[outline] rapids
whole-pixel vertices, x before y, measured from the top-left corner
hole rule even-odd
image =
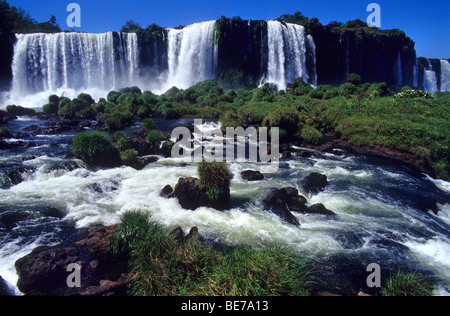
[[[450,184],[412,171],[392,161],[353,155],[343,152],[339,155],[325,154],[323,158],[293,158],[281,161],[278,172],[266,175],[263,181],[247,182],[240,178],[240,171],[259,168],[256,163],[236,162],[228,164],[235,177],[231,181],[232,208],[224,212],[204,207],[193,211],[182,209],[176,199],[165,199],[158,194],[167,183],[174,186],[180,177],[197,176],[197,165],[188,159],[161,158],[140,171],[127,167],[108,169],[90,168],[80,161],[66,158],[71,149],[68,143],[75,134],[68,132],[55,135],[33,136],[25,141],[35,141],[36,147],[3,150],[0,159],[0,275],[13,287],[18,280],[13,263],[39,245],[71,244],[88,226],[99,224],[113,224],[118,222],[121,214],[128,210],[143,209],[151,213],[153,220],[171,229],[180,226],[185,231],[196,225],[209,242],[228,245],[249,244],[256,247],[265,243],[282,243],[292,245],[314,265],[313,278],[319,288],[337,293],[350,295],[364,288],[367,276],[366,268],[369,263],[379,263],[384,277],[398,270],[418,270],[428,275],[433,275],[439,283],[435,295],[447,295],[450,287]],[[284,223],[278,216],[265,210],[262,201],[271,187],[281,188],[294,185],[307,198],[308,204],[321,203],[336,213],[335,217],[306,214],[295,214],[301,224],[301,228]],[[327,175],[329,184],[324,191],[312,196],[304,192],[300,181],[313,171]],[[35,118],[20,118],[9,122],[8,126],[12,133],[22,130],[25,126],[45,123]],[[192,119],[170,120],[154,119],[160,130],[170,131],[175,127],[193,123]],[[8,182],[7,173],[20,167],[28,167],[21,183],[14,185]],[[202,128],[216,128],[218,123],[208,122]],[[126,130],[130,133],[141,126],[137,123]]]

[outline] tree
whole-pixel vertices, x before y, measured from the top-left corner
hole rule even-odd
[[[128,20],[124,26],[122,26],[121,31],[121,32],[130,33],[138,32],[138,31],[142,30],[142,28],[140,24],[135,22],[132,20]]]

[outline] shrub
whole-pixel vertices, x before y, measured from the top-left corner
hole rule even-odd
[[[86,99],[82,97],[83,98],[76,98],[70,101],[70,99],[66,98],[61,99],[59,106],[58,114],[67,118],[90,119],[95,119],[96,113],[94,109],[91,105]]]
[[[339,87],[340,93],[341,96],[348,97],[354,94],[358,90],[357,86],[354,85],[350,83],[345,83]]]
[[[322,133],[315,128],[309,125],[304,125],[301,130],[299,135],[300,137],[301,138],[306,141],[313,144],[318,144],[322,138],[323,137]]]
[[[153,150],[158,149],[160,145],[162,140],[162,136],[160,132],[157,130],[150,130],[147,134],[147,135],[146,139],[152,149]]]
[[[42,108],[43,112],[47,114],[57,114],[58,112],[58,107],[57,103],[47,103],[49,104],[45,104]]]
[[[147,133],[151,130],[156,130],[157,128],[157,127],[154,122],[151,118],[145,118],[143,121],[143,128],[146,133]]]
[[[229,191],[230,181],[232,178],[232,174],[225,162],[212,162],[202,161],[198,166],[198,172],[201,184],[207,189],[207,195],[210,200],[218,200],[225,196],[229,195]]]
[[[119,92],[122,93],[131,93],[142,94],[141,90],[140,88],[136,86],[131,86],[133,87],[128,87],[120,89]]]
[[[317,89],[316,90],[312,90],[308,93],[308,97],[318,99],[322,99],[324,96],[324,92]]]
[[[235,112],[237,111],[227,111],[220,116],[221,128],[225,132],[227,127],[235,127],[244,126],[244,120]]]
[[[295,95],[301,96],[302,95],[306,95],[315,89],[309,85],[310,84],[304,82],[302,78],[301,77],[295,79],[292,85],[292,90],[293,90]]]
[[[12,105],[8,105],[6,108],[6,110],[11,117],[22,116],[32,116],[36,114],[35,110],[29,108],[21,107],[23,106]]]
[[[50,95],[48,99],[49,103],[53,103],[57,105],[58,105],[60,101],[60,97],[56,95]]]
[[[79,94],[77,98],[80,99],[81,99],[87,102],[87,104],[91,105],[95,104],[95,100],[93,99],[91,95],[84,93],[80,93],[82,94]]]
[[[339,94],[337,90],[338,89],[332,88],[330,89],[328,89],[324,94],[323,98],[326,100],[328,100],[338,96]]]
[[[106,125],[109,131],[113,131],[123,129],[127,125],[133,120],[133,116],[124,106],[118,105],[117,106],[111,107],[106,108],[104,113],[99,115],[98,118],[100,121]]]
[[[110,91],[107,96],[107,101],[110,102],[117,104],[117,100],[121,94],[120,92],[114,91]]]
[[[86,101],[87,97],[84,97],[80,98],[76,98],[71,101],[71,109],[74,113],[74,117],[80,119],[94,119],[96,115],[96,113],[89,102],[90,101]]]
[[[433,282],[432,282],[421,275],[415,272],[411,273],[406,273],[399,271],[395,275],[391,275],[389,279],[386,281],[384,286],[381,290],[381,296],[431,296],[433,291],[434,286]]]
[[[266,86],[262,86],[264,87],[258,88],[253,90],[253,98],[252,100],[256,102],[266,101],[267,102],[272,102],[274,99],[274,95],[270,88]]]
[[[138,153],[136,150],[132,149],[128,149],[121,152],[120,153],[120,158],[123,163],[124,164],[128,166],[132,166],[135,162],[138,155]]]
[[[358,75],[354,73],[350,73],[347,77],[347,82],[354,85],[359,85],[361,82],[361,77]]]
[[[58,108],[60,109],[68,105],[70,105],[71,101],[71,99],[66,97],[61,97],[59,102],[58,104]]]
[[[111,142],[106,135],[97,131],[92,132],[81,132],[74,137],[72,144],[72,154],[76,157],[91,165],[95,165],[109,167],[117,166],[119,161],[118,153]]]
[[[117,104],[125,106],[129,112],[133,114],[133,115],[137,115],[137,113],[139,108],[143,103],[144,102],[140,99],[141,95],[137,93],[133,93],[129,92],[131,93],[124,93],[120,95],[117,99]]]
[[[121,137],[117,139],[115,143],[115,146],[119,152],[120,152],[131,149],[132,147],[132,145],[130,141],[127,137]]]
[[[384,97],[382,96],[387,96],[389,93],[389,89],[387,84],[383,82],[384,83],[375,83],[371,84],[367,91],[372,97],[373,98],[377,96]]]
[[[288,134],[294,134],[298,127],[298,120],[299,122],[298,112],[294,108],[288,107],[279,106],[270,111],[264,119],[263,122],[263,126],[270,128],[273,127],[278,127],[287,131]]]

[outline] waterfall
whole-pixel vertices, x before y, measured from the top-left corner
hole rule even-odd
[[[395,81],[398,86],[402,86],[403,84],[402,64],[400,50],[398,53],[398,58],[395,64],[394,69],[394,75]]]
[[[12,68],[13,74],[12,95],[31,94],[42,92],[53,92],[59,89],[71,89],[77,91],[94,88],[108,90],[121,87],[133,82],[137,75],[139,67],[139,51],[136,33],[117,33],[110,32],[102,34],[81,33],[29,34],[16,34],[18,40],[15,46]]]
[[[441,82],[440,91],[450,91],[450,64],[448,60],[443,59],[442,58],[440,62],[441,64]]]
[[[418,79],[419,73],[419,68],[417,60],[416,61],[416,65],[415,63],[413,71],[414,79],[414,84],[413,82],[414,88],[418,88],[419,84],[418,86],[419,77]]]
[[[268,58],[268,73],[265,82],[275,84],[277,88],[283,90],[298,77],[302,77],[304,81],[311,84],[315,84],[316,79],[315,68],[313,73],[307,72],[307,48],[313,43],[312,36],[310,39],[306,36],[304,27],[289,23],[283,24],[277,21],[268,21],[268,45],[269,49]],[[315,46],[311,48],[315,50]],[[315,64],[315,55],[314,62]]]
[[[214,42],[214,33],[216,20],[194,24],[186,27],[180,30],[174,29],[170,30],[168,36],[168,73],[165,85],[166,90],[173,86],[175,86],[181,89],[185,89],[201,81],[215,78],[216,70],[217,48]]]
[[[316,88],[317,86],[318,79],[316,69],[316,47],[312,36],[311,35],[307,35],[307,49],[308,53],[307,58],[308,73],[312,73],[309,83],[314,87]]]
[[[428,65],[426,69],[424,69],[424,75],[423,82],[424,90],[427,91],[434,93],[438,91],[437,78],[436,72],[433,69],[431,64],[429,60],[428,61]]]

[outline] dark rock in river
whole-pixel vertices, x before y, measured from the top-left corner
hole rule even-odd
[[[241,174],[242,179],[249,181],[257,181],[262,180],[264,179],[264,175],[259,172],[260,171],[248,170],[244,170],[246,171],[242,171]]]
[[[21,292],[26,293],[32,292],[45,293],[50,292],[56,288],[66,286],[66,279],[68,275],[66,271],[67,266],[72,263],[79,263],[81,266],[81,256],[80,252],[77,248],[60,246],[48,247],[37,247],[28,255],[17,260],[15,266],[19,277],[17,286]]]
[[[34,172],[35,168],[31,167],[21,167],[7,173],[7,175],[10,180],[12,185],[16,185],[24,181],[24,175],[29,173]]]
[[[141,170],[147,166],[147,165],[158,161],[160,159],[156,156],[140,156],[135,158],[135,163],[130,166],[138,170]]]
[[[298,189],[289,187],[288,188],[278,189],[271,189],[269,193],[263,202],[267,208],[284,220],[289,223],[296,226],[300,226],[300,222],[298,220],[290,211],[300,212],[304,211],[305,207],[306,199],[302,196],[298,194]]]
[[[173,195],[177,197],[181,206],[186,209],[194,210],[198,208],[203,206],[207,207],[211,207],[219,210],[223,210],[228,208],[230,204],[230,193],[229,188],[224,188],[220,197],[216,200],[212,200],[208,198],[207,192],[207,188],[203,186],[198,178],[191,177],[189,178],[180,178],[174,190]]]
[[[167,198],[172,194],[174,190],[173,189],[170,185],[167,185],[161,190],[160,195],[161,196],[165,198]]]
[[[305,213],[313,214],[330,215],[335,215],[335,213],[327,209],[322,203],[318,203],[310,206],[305,210]]]
[[[118,225],[111,226],[97,226],[89,230],[85,238],[81,239],[70,248],[62,245],[50,247],[46,246],[36,248],[29,254],[16,261],[15,265],[19,277],[17,285],[20,291],[28,295],[76,295],[87,296],[110,295],[126,295],[132,276],[127,271],[127,258],[112,257],[108,249],[109,240],[117,231]],[[80,266],[81,287],[68,288],[66,281],[73,270],[67,271],[67,266],[73,262]]]
[[[306,192],[314,194],[318,193],[321,191],[329,184],[326,175],[324,175],[317,173],[313,172],[305,178],[302,182],[302,186],[305,191]]]

